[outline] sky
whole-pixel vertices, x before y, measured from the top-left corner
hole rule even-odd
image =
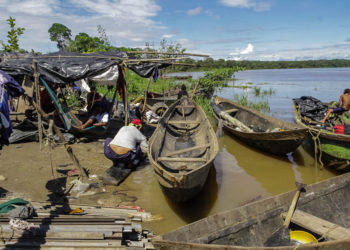
[[[25,32],[20,38],[20,47],[29,51],[32,49],[46,53],[58,51],[55,42],[50,41],[48,30],[53,23],[60,23],[71,29],[73,37],[82,31],[92,36],[98,36],[97,25],[101,25],[105,30],[112,45],[119,46],[144,48],[146,43],[150,43],[154,49],[159,49],[161,39],[166,39],[170,43],[178,43],[190,53],[199,53],[206,54],[215,59],[236,60],[301,60],[324,59],[350,59],[350,1],[345,0],[192,0],[0,0],[0,40],[5,41],[9,27],[6,20],[10,16],[16,19],[16,25],[25,28]]]

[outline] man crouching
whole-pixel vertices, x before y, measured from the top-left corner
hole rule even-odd
[[[143,157],[143,153],[147,153],[147,148],[148,146],[146,137],[139,131],[142,127],[141,121],[138,119],[133,119],[129,125],[130,126],[123,126],[118,132],[114,138],[107,138],[104,145],[104,152],[105,156],[113,162],[114,166],[123,167],[127,166],[132,168],[137,166],[140,162]]]

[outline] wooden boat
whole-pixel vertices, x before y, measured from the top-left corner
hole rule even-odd
[[[257,111],[234,102],[233,101],[216,96],[215,95],[212,102],[213,114],[217,120],[222,119],[223,128],[247,144],[255,147],[267,152],[280,155],[295,151],[307,135],[307,128],[303,127],[303,126],[280,120],[261,113]]]
[[[148,156],[156,174],[160,185],[164,193],[172,200],[179,202],[185,201],[190,199],[200,192],[206,181],[209,170],[218,152],[218,142],[214,131],[202,108],[191,99],[187,97],[183,97],[172,105],[165,113],[158,124],[156,129],[149,142]]]
[[[346,172],[350,171],[350,135],[342,134],[335,134],[332,128],[322,128],[320,124],[309,119],[305,117],[300,114],[298,105],[293,100],[293,115],[296,122],[302,126],[308,129],[309,133],[307,137],[307,142],[306,146],[308,146],[314,150],[315,144],[317,145],[317,157],[320,162],[329,168],[334,170],[338,172]]]
[[[256,249],[305,249],[330,250],[349,249],[350,245],[350,219],[349,215],[350,203],[350,172],[306,187],[306,192],[302,193],[299,200],[291,221],[290,229],[310,232],[320,241],[316,243],[278,247],[264,247],[264,244],[271,235],[283,225],[283,218],[291,203],[295,191],[291,191],[286,193],[258,201],[204,218],[198,221],[179,228],[175,230],[156,237],[151,241],[156,249],[192,249],[239,249],[243,250]]]

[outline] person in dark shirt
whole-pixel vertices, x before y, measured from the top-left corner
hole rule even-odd
[[[181,89],[178,94],[178,98],[176,99],[181,99],[183,95],[184,97],[184,95],[188,96],[188,93],[187,93],[185,84],[182,84]]]

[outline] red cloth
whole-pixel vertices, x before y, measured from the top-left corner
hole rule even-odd
[[[344,134],[344,126],[340,124],[333,127],[333,129],[334,129],[336,134]]]
[[[132,124],[137,125],[141,125],[141,120],[137,119],[133,119],[131,122]]]

